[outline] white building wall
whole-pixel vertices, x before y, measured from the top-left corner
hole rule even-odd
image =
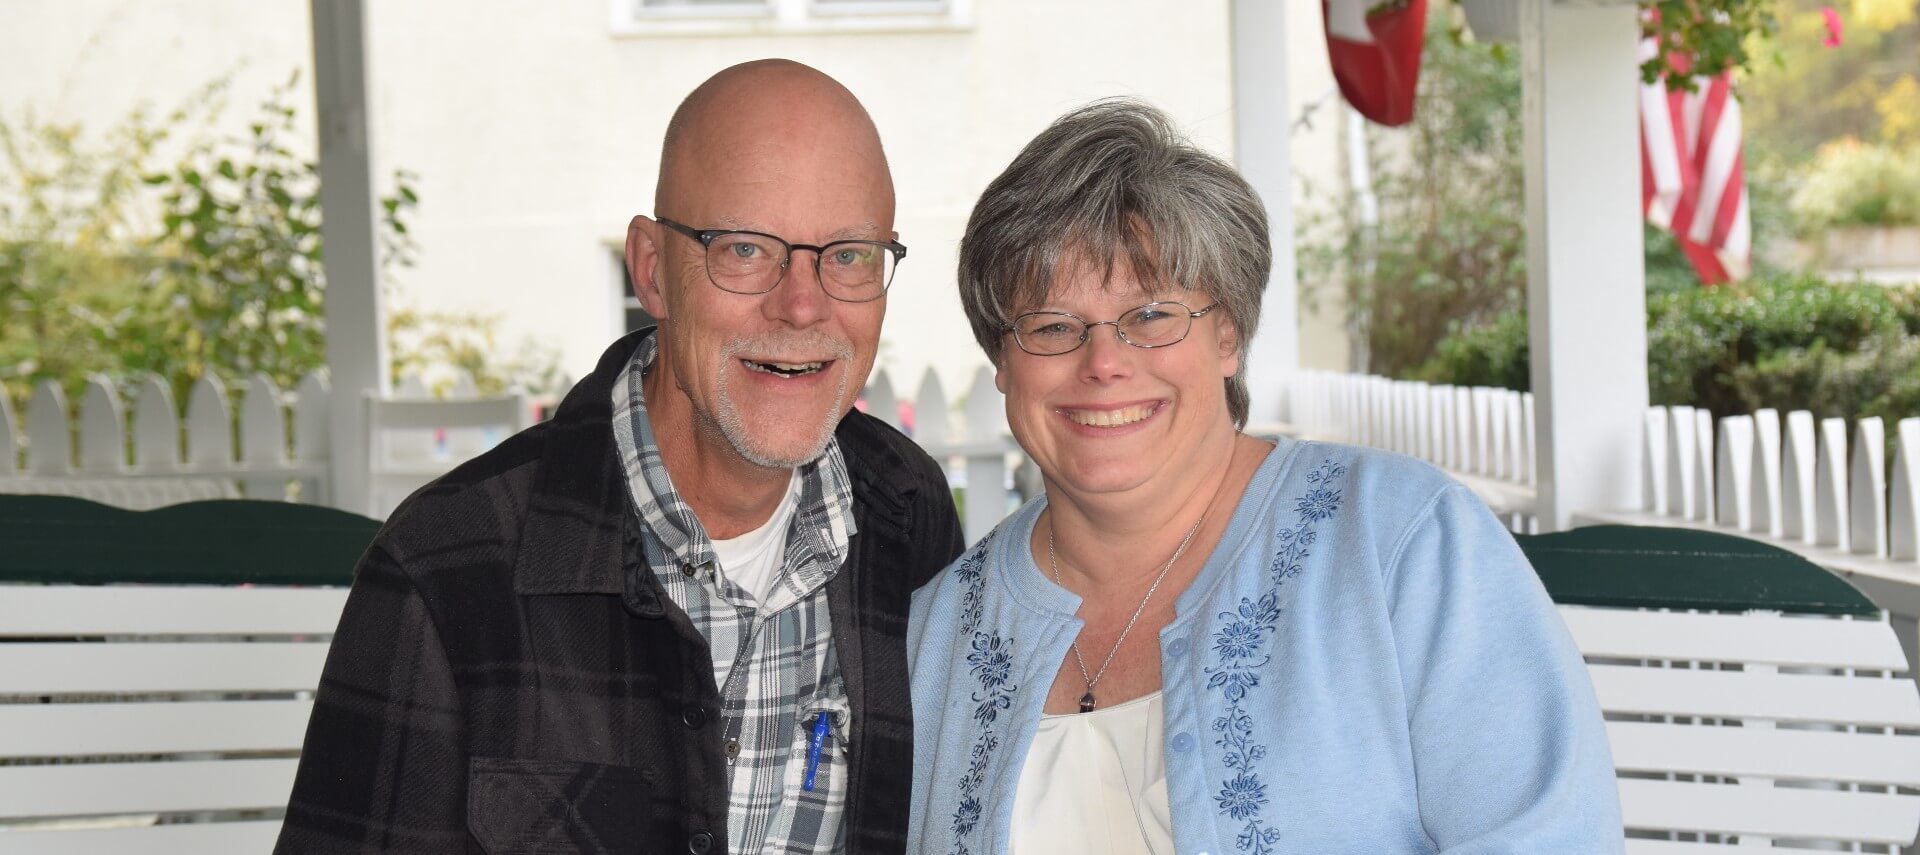
[[[614,259],[630,215],[650,212],[660,137],[674,105],[697,83],[726,64],[781,55],[817,66],[845,83],[869,106],[887,146],[899,195],[898,231],[912,250],[893,287],[880,362],[907,384],[932,365],[955,392],[984,360],[963,321],[954,287],[955,250],[974,197],[1032,135],[1063,111],[1099,96],[1134,94],[1167,109],[1203,146],[1230,153],[1233,127],[1227,2],[973,0],[964,26],[876,33],[737,35],[635,35],[617,28],[607,1],[466,3],[368,1],[371,96],[377,175],[399,166],[417,174],[421,203],[412,227],[422,249],[417,267],[400,273],[405,299],[422,306],[503,315],[509,351],[525,336],[560,351],[568,375],[584,374],[620,324]],[[242,131],[253,104],[296,68],[310,87],[310,29],[307,0],[0,1],[0,109],[105,128],[141,102],[168,108],[205,81],[230,72],[234,81],[228,125]],[[1315,116],[1314,142],[1296,142],[1296,168],[1324,174],[1338,149],[1334,101]],[[1295,109],[1331,86],[1322,48],[1291,62]],[[1317,5],[1296,1],[1290,48],[1321,45]],[[303,128],[311,128],[311,89],[302,89]]]

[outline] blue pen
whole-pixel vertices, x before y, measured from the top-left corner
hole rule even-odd
[[[814,789],[815,780],[819,765],[823,746],[830,733],[830,712],[821,711],[812,729],[808,750],[808,760],[803,785],[803,790],[810,792]]]

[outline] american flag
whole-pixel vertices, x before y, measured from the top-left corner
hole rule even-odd
[[[1693,265],[1702,282],[1711,285],[1746,276],[1750,269],[1751,229],[1743,168],[1741,110],[1732,90],[1729,72],[1707,79],[1695,79],[1695,92],[1667,88],[1664,79],[1642,86],[1640,104],[1643,175],[1643,209],[1648,221],[1671,232]],[[1657,48],[1651,39],[1642,42],[1642,61],[1652,58]],[[1675,65],[1684,69],[1683,60],[1676,58]]]

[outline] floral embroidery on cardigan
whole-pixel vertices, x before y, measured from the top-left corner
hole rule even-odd
[[[1016,687],[1011,681],[1013,640],[979,630],[983,614],[986,558],[995,534],[991,533],[956,567],[955,577],[967,587],[962,599],[961,636],[971,638],[966,658],[970,674],[979,684],[980,689],[969,696],[974,704],[973,718],[980,731],[969,753],[969,766],[959,783],[960,801],[951,822],[954,839],[950,849],[951,855],[970,855],[967,840],[982,819],[985,810],[977,792],[986,777],[988,764],[1001,741],[992,727],[1001,711],[1010,708]]]
[[[1253,719],[1245,704],[1249,691],[1258,686],[1260,670],[1273,659],[1264,649],[1275,631],[1282,611],[1279,602],[1279,588],[1300,572],[1316,538],[1314,526],[1339,512],[1343,497],[1332,481],[1346,474],[1346,467],[1327,458],[1306,476],[1311,488],[1294,504],[1298,522],[1276,536],[1282,545],[1268,568],[1270,585],[1256,598],[1242,598],[1236,610],[1219,614],[1224,624],[1212,637],[1216,664],[1207,667],[1207,690],[1219,690],[1226,701],[1226,711],[1212,722],[1217,745],[1224,749],[1223,764],[1231,773],[1214,796],[1220,812],[1243,826],[1236,838],[1237,849],[1255,855],[1267,855],[1279,840],[1279,830],[1269,825],[1261,813],[1269,800],[1257,768],[1269,749],[1254,738]]]

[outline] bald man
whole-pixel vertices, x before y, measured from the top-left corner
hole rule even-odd
[[[393,514],[362,561],[324,672],[277,852],[879,853],[904,851],[912,737],[904,641],[909,595],[964,546],[941,469],[905,437],[851,407],[873,363],[891,275],[906,251],[893,230],[894,194],[879,136],[859,101],[831,78],[795,62],[763,61],[724,69],[687,96],[668,126],[652,216],[634,216],[627,233],[627,265],[637,296],[660,324],[616,342],[547,423],[528,430],[421,490]]]

